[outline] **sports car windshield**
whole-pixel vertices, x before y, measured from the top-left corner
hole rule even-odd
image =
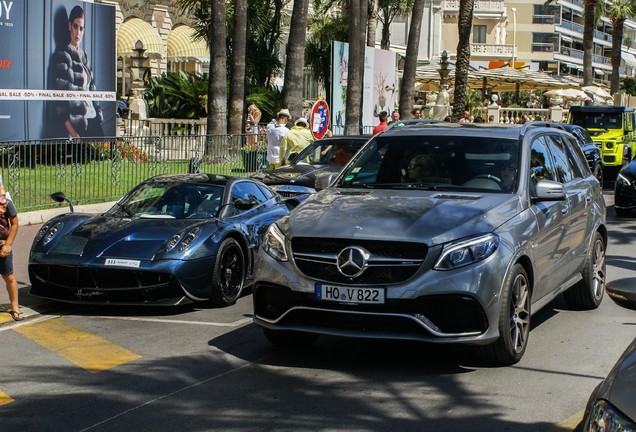
[[[518,177],[519,155],[518,140],[512,139],[475,136],[440,135],[436,136],[402,136],[393,135],[378,137],[357,156],[353,164],[349,166],[341,178],[340,185],[346,187],[473,191],[509,193],[515,191]]]
[[[138,218],[194,219],[204,219],[216,217],[220,209],[224,188],[218,185],[203,185],[180,183],[143,183],[117,203],[107,214],[115,216]]]

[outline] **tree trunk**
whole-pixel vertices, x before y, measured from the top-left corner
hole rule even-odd
[[[368,0],[368,4],[369,10],[368,9],[367,28],[367,41],[366,45],[370,47],[375,48],[376,35],[376,31],[378,22],[378,0]]]
[[[286,51],[286,59],[282,99],[283,107],[289,109],[292,116],[292,120],[299,118],[302,113],[305,54],[305,42],[307,31],[307,25],[309,0],[295,0],[292,13],[290,31]]]
[[[244,131],[244,102],[245,92],[246,58],[247,24],[247,0],[235,0],[234,5],[233,30],[232,51],[232,60],[230,82],[230,96],[228,130],[231,135],[241,135]]]
[[[363,86],[366,33],[366,26],[362,22],[366,22],[367,14],[367,0],[350,0],[349,5],[349,42],[348,75],[345,129],[345,135],[356,135],[361,133],[361,122],[362,104]]]
[[[458,122],[462,117],[467,105],[467,99],[466,90],[468,82],[468,74],[470,58],[470,34],[472,26],[474,0],[460,0],[458,20],[458,33],[459,39],[457,47],[457,52],[455,76],[454,99],[452,114],[453,121]]]
[[[227,145],[216,138],[220,136],[227,136],[227,105],[226,82],[227,75],[226,44],[226,29],[225,4],[224,0],[211,0],[211,7],[212,24],[210,28],[209,45],[211,60],[208,84],[208,108],[206,153],[209,158],[223,150],[227,151]]]
[[[583,44],[583,86],[593,85],[593,69],[592,65],[593,45],[593,39],[596,22],[595,15],[598,0],[584,0],[584,21]]]
[[[623,37],[625,17],[615,17],[612,22],[613,29],[612,32],[612,54],[611,59],[612,71],[610,77],[610,94],[618,93],[620,84],[619,70],[621,61],[621,48]]]
[[[390,22],[384,22],[382,27],[381,44],[381,48],[384,49],[389,50],[390,48]]]
[[[415,0],[413,6],[408,36],[403,76],[400,87],[399,106],[400,119],[408,119],[412,117],[411,112],[414,106],[415,90],[415,84],[417,61],[420,39],[422,21],[425,3],[425,0]]]

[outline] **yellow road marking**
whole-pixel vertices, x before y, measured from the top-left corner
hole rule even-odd
[[[9,312],[4,312],[6,313],[0,313],[0,324],[6,323],[14,320]]]
[[[131,361],[141,358],[139,355],[96,335],[84,332],[64,322],[64,318],[56,318],[47,321],[21,326],[13,329],[18,333],[59,355],[69,361],[92,373],[98,373]]]
[[[3,405],[8,404],[14,401],[14,399],[12,398],[7,394],[0,390],[0,406]]]
[[[573,415],[561,421],[549,428],[546,432],[558,432],[573,431],[576,426],[580,423],[583,418],[584,414],[584,410],[581,410]]]

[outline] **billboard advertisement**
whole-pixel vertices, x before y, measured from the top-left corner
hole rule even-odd
[[[375,126],[380,122],[377,118],[380,111],[386,111],[389,115],[395,107],[398,101],[397,92],[398,88],[396,66],[397,52],[366,47],[363,84],[363,107],[361,115],[362,126]],[[348,43],[335,41],[332,47],[333,70],[332,79],[332,123],[335,134],[344,132],[346,109],[346,97],[348,77],[348,56],[349,48]]]
[[[95,4],[91,2],[64,0],[1,0],[0,5],[0,102],[0,141],[29,140],[89,137],[114,136],[116,120],[115,43],[115,7],[111,5]]]

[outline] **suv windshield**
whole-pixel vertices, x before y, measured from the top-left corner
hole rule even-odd
[[[484,191],[509,193],[515,190],[518,176],[519,146],[517,139],[510,139],[474,136],[427,135],[429,136],[389,136],[379,137],[373,141],[344,173],[340,184],[344,187],[369,187],[418,188],[438,190]]]
[[[597,129],[601,128],[608,129],[622,129],[622,113],[582,112],[574,112],[570,114],[572,115],[571,123],[588,129]]]

